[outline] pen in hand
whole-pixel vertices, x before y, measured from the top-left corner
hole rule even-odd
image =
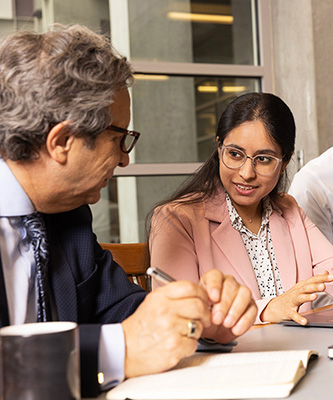
[[[150,276],[155,278],[156,280],[162,284],[167,284],[175,281],[175,279],[163,271],[155,267],[149,267],[146,272],[146,274]],[[202,338],[198,340],[201,344],[202,348],[203,348],[207,349],[207,345],[209,348],[213,345],[217,345],[222,346],[224,352],[225,350],[225,346],[224,344],[220,344],[214,340],[212,339],[202,339]],[[210,311],[212,308],[212,303],[210,306]]]
[[[170,283],[175,281],[176,280],[163,271],[155,267],[149,267],[146,272],[146,274],[156,279],[159,283],[166,284]]]
[[[163,271],[156,267],[149,267],[146,272],[146,274],[156,279],[159,283],[164,284],[168,284],[168,283],[176,281],[176,279],[175,279]],[[210,310],[211,310],[213,306],[211,303],[210,306]]]

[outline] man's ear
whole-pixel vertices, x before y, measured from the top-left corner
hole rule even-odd
[[[64,121],[59,123],[51,129],[48,135],[46,142],[46,148],[50,156],[56,161],[62,164],[65,164],[67,160],[69,149],[70,151],[74,138],[67,128],[70,123],[69,121]]]

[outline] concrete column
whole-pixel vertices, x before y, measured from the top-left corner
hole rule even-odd
[[[312,14],[314,53],[313,57],[314,61],[315,75],[314,79],[315,83],[316,91],[318,138],[318,148],[320,154],[333,145],[333,125],[332,121],[333,109],[333,77],[332,68],[333,46],[333,24],[332,20],[333,14],[333,4],[332,0],[312,0]]]
[[[270,0],[271,11],[272,40],[273,46],[272,50],[274,70],[274,92],[285,100],[292,110],[296,119],[297,130],[296,151],[304,151],[304,164],[333,145],[332,122],[333,96],[333,78],[331,61],[333,52],[333,26],[332,22],[333,10],[333,2],[329,0]],[[296,161],[290,170],[294,173],[297,168]]]
[[[296,138],[296,151],[304,151],[304,162],[318,155],[318,137],[317,104],[315,81],[315,74],[312,5],[312,0],[273,0],[271,4],[272,42],[272,50],[274,71],[273,84],[275,94],[281,97],[290,107],[294,115],[297,129]],[[291,176],[298,168],[296,157],[290,165]]]

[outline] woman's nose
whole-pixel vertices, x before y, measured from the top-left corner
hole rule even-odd
[[[253,160],[249,157],[248,156],[245,162],[239,170],[239,173],[241,177],[245,180],[247,180],[252,179],[256,177],[256,173],[254,169],[253,162]]]

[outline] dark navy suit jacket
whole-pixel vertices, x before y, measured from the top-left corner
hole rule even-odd
[[[48,278],[56,308],[58,320],[75,322],[79,323],[80,343],[81,375],[81,388],[83,397],[95,397],[98,393],[99,387],[97,379],[98,367],[98,348],[101,324],[121,322],[134,312],[147,293],[138,286],[129,282],[126,274],[118,264],[114,261],[110,252],[101,249],[91,228],[92,218],[90,208],[86,205],[75,210],[63,213],[44,215],[48,234],[50,258]],[[1,266],[0,273],[0,318],[1,326],[9,325],[8,309]]]

